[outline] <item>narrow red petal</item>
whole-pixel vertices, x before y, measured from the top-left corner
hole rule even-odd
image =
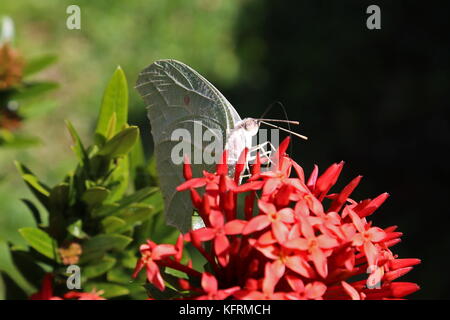
[[[188,156],[186,154],[184,157],[183,169],[183,173],[185,180],[189,180],[192,179],[192,170],[190,160]]]

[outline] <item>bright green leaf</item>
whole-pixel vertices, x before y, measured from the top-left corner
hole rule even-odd
[[[107,129],[105,137],[108,141],[110,139],[115,135],[116,131],[117,119],[116,112],[113,112],[111,117],[108,123]]]
[[[88,155],[78,134],[73,126],[70,121],[66,120],[66,125],[71,136],[74,142],[74,144],[73,149],[78,158],[78,159],[83,166],[88,170],[89,170],[89,159]]]
[[[135,126],[131,126],[123,130],[118,133],[112,138],[105,143],[103,147],[99,150],[98,155],[106,156],[110,158],[114,158],[126,155],[132,148],[136,142],[139,135],[139,128]]]
[[[48,209],[49,207],[49,203],[50,189],[38,180],[36,176],[26,167],[20,163],[16,161],[15,164],[17,168],[23,179],[32,192],[41,203]]]
[[[118,67],[110,80],[106,89],[105,90],[95,132],[96,143],[100,145],[104,142],[107,135],[109,121],[114,112],[116,113],[116,133],[127,123],[128,111],[128,87],[125,75],[122,69]]]
[[[82,239],[86,237],[87,236],[83,230],[82,229],[82,222],[80,218],[79,220],[78,220],[71,224],[67,227],[67,231],[72,235],[77,238]]]
[[[43,255],[53,260],[58,261],[59,257],[56,252],[57,248],[56,241],[52,238],[45,232],[37,228],[29,227],[19,229],[19,232],[31,247]]]
[[[128,157],[123,157],[115,160],[115,167],[113,172],[108,180],[108,186],[111,190],[111,194],[109,198],[110,201],[116,201],[122,198],[128,188],[129,178],[129,161]]]

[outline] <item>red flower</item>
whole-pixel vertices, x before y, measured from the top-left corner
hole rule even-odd
[[[42,281],[42,283],[40,291],[31,295],[29,300],[62,300],[62,298],[53,295],[53,275],[49,273],[47,273]]]
[[[202,274],[201,284],[202,288],[206,294],[195,298],[198,300],[223,300],[227,298],[234,293],[240,289],[238,286],[222,290],[218,290],[218,283],[216,278],[211,274],[207,272]]]
[[[275,292],[275,288],[278,282],[284,273],[284,269],[278,261],[273,263],[267,263],[265,266],[265,270],[264,277],[261,282],[261,286],[257,285],[256,290],[246,289],[239,291],[235,295],[238,299],[247,300],[285,300],[286,298],[284,293],[280,292]]]
[[[322,300],[323,295],[327,289],[326,285],[318,281],[310,282],[305,286],[302,280],[299,278],[291,276],[287,276],[286,279],[290,286],[294,291],[286,294],[286,297],[291,300]]]
[[[325,234],[323,234],[316,236],[314,231],[307,218],[303,217],[302,216],[300,226],[301,230],[304,237],[300,237],[290,240],[283,244],[285,247],[293,249],[303,250],[308,252],[310,260],[314,263],[316,269],[320,276],[326,278],[328,274],[327,260],[327,256],[331,254],[331,250],[339,245],[337,240]]]
[[[289,142],[288,138],[281,143],[277,153],[271,159],[272,166],[269,171],[263,171],[259,154],[248,179],[241,181],[247,150],[241,156],[233,178],[229,176],[225,152],[214,173],[204,172],[202,177],[193,177],[189,162],[185,160],[184,175],[187,181],[178,187],[178,191],[189,190],[193,202],[206,226],[179,237],[176,245],[157,245],[150,241],[141,247],[142,258],[138,262],[134,276],[146,265],[148,280],[158,288],[164,291],[166,281],[180,292],[173,298],[187,299],[402,299],[420,288],[415,283],[395,281],[408,273],[419,263],[420,259],[399,259],[390,249],[400,241],[401,234],[394,225],[383,229],[373,225],[368,219],[389,196],[385,193],[373,199],[368,199],[358,202],[349,198],[361,180],[361,176],[354,178],[339,192],[331,192],[343,168],[344,162],[332,164],[322,175],[316,165],[306,181],[303,168],[285,154]],[[184,242],[189,242],[208,261],[202,270],[194,270],[192,262],[181,264]],[[166,266],[182,273],[178,278],[165,272]]]
[[[365,254],[370,265],[377,265],[378,250],[374,244],[374,243],[382,241],[386,237],[386,233],[382,229],[375,227],[370,227],[353,211],[348,207],[347,208],[352,219],[353,223],[356,228],[358,232],[353,236],[352,243],[354,246],[361,247]]]
[[[167,244],[157,245],[153,242],[148,240],[146,244],[141,245],[140,250],[142,256],[139,260],[132,276],[136,278],[138,274],[142,269],[145,265],[147,276],[147,280],[160,290],[164,290],[165,286],[164,282],[161,276],[159,268],[156,262],[164,260],[168,257],[177,255],[177,249],[172,245]]]
[[[214,211],[210,212],[209,219],[211,227],[209,228],[202,228],[190,232],[195,233],[195,237],[201,242],[208,241],[214,239],[214,251],[217,257],[219,262],[222,266],[226,266],[228,262],[228,252],[230,247],[230,243],[226,235],[234,235],[241,234],[244,227],[247,222],[242,220],[233,220],[224,224],[224,218],[223,214],[219,211]]]
[[[278,241],[282,242],[286,239],[289,230],[287,225],[294,222],[293,210],[290,208],[285,208],[279,211],[278,212],[276,208],[273,204],[265,202],[260,200],[257,205],[264,214],[257,216],[250,220],[243,230],[243,234],[246,235],[253,232],[262,230],[271,225],[272,230],[275,237]]]

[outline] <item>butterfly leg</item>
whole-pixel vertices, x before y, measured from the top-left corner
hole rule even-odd
[[[265,142],[259,145],[250,148],[249,152],[250,154],[256,151],[263,151],[259,154],[263,157],[267,159],[266,160],[270,163],[273,164],[271,157],[273,151],[276,150],[274,146],[269,142],[271,141],[265,141]],[[251,161],[252,161],[256,159],[256,156],[252,156],[250,157]],[[267,149],[267,146],[270,146],[270,149]]]

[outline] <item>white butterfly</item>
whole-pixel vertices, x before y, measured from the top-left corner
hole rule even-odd
[[[172,152],[174,147],[180,144],[180,141],[173,141],[172,134],[176,129],[183,129],[195,136],[195,127],[200,125],[203,130],[212,132],[216,139],[225,142],[225,148],[228,152],[228,162],[232,165],[237,162],[242,151],[247,148],[252,152],[260,149],[262,155],[269,158],[273,147],[269,141],[261,145],[252,146],[252,139],[258,132],[260,124],[263,123],[286,131],[290,131],[268,123],[275,121],[299,124],[295,121],[246,118],[242,120],[235,109],[219,91],[211,83],[190,67],[176,60],[158,60],[146,68],[140,73],[137,81],[136,88],[146,103],[151,126],[160,185],[165,204],[166,222],[184,232],[190,231],[193,209],[188,192],[177,192],[176,187],[184,182],[182,171],[182,165],[173,161]],[[207,146],[207,142],[187,139],[182,142],[190,149],[202,153]],[[214,171],[214,165],[203,163],[193,163],[192,168],[195,176],[202,176],[202,170]]]

